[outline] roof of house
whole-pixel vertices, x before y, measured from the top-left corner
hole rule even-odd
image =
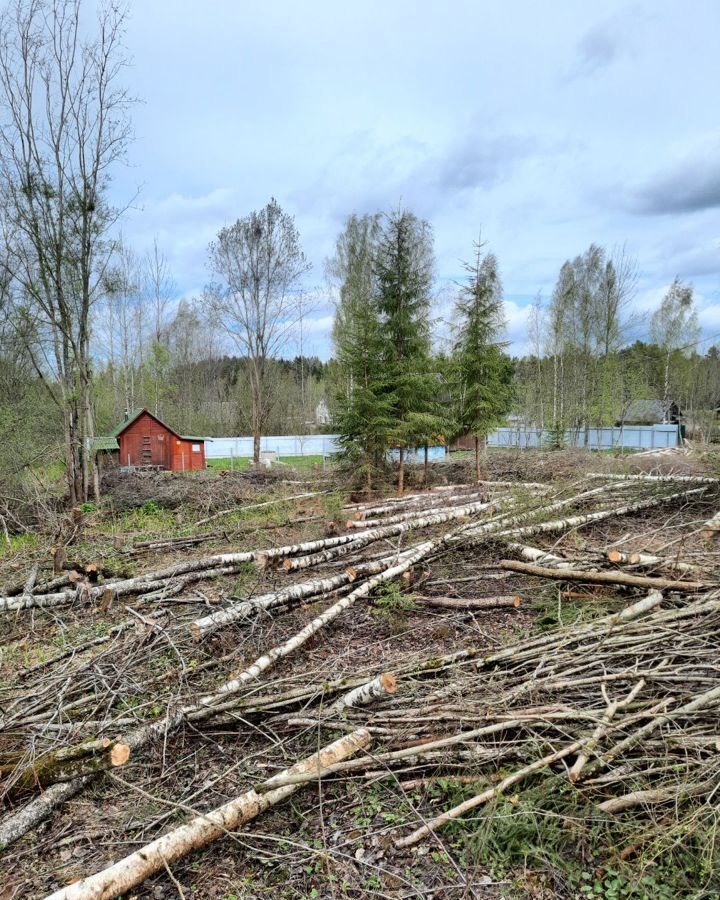
[[[110,432],[111,436],[117,438],[117,436],[136,420],[146,409],[137,407],[129,412],[125,419]]]
[[[103,451],[119,450],[119,446],[117,438],[145,412],[173,434],[183,440],[198,442],[203,442],[207,439],[201,436],[187,435],[182,435],[145,408],[137,407],[130,411],[127,417],[111,431],[109,435],[103,436],[96,436],[93,445],[94,452]]]
[[[623,421],[629,423],[661,423],[665,419],[666,415],[678,415],[680,411],[675,403],[671,403],[668,411],[666,412],[663,401],[658,399],[637,399],[630,402],[626,408],[623,417]]]

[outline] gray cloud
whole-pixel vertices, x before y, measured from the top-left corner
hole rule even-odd
[[[608,67],[620,56],[624,48],[623,36],[618,27],[615,23],[606,22],[595,26],[586,32],[576,46],[575,60],[570,69],[568,75],[571,79],[589,76],[600,70]]]
[[[712,146],[708,146],[705,150],[658,174],[631,192],[628,205],[631,211],[642,214],[656,215],[693,212],[720,207],[720,142],[715,141]]]

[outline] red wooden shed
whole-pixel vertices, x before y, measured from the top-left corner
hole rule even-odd
[[[156,466],[163,469],[178,472],[204,469],[206,465],[205,454],[205,438],[196,436],[179,434],[146,409],[135,409],[112,433],[109,437],[117,442],[120,466],[140,467],[145,466]]]

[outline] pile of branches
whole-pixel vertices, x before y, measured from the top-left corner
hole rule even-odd
[[[22,593],[0,599],[0,609],[15,615],[29,609],[61,610],[122,604],[130,617],[110,630],[26,669],[4,699],[0,727],[15,743],[3,770],[6,801],[24,797],[33,784],[44,793],[18,804],[0,823],[0,845],[11,845],[101,775],[187,723],[200,728],[223,722],[246,723],[248,716],[269,718],[272,727],[350,729],[350,744],[328,745],[326,755],[258,785],[208,831],[206,816],[151,852],[141,853],[101,882],[81,882],[53,896],[68,898],[115,896],[182,855],[263,810],[264,796],[282,799],[304,782],[351,771],[412,772],[423,778],[428,766],[481,772],[509,763],[511,773],[471,799],[395,839],[397,848],[407,847],[542,769],[566,769],[569,780],[588,790],[607,814],[639,804],[680,802],[685,795],[711,799],[717,779],[717,716],[720,691],[716,670],[720,600],[709,582],[679,560],[654,557],[643,565],[664,574],[636,574],[643,560],[613,560],[599,553],[572,560],[526,543],[530,535],[559,534],[621,515],[688,502],[717,488],[713,479],[613,478],[601,475],[599,486],[554,491],[545,484],[494,483],[437,489],[416,495],[348,508],[347,533],[293,545],[201,557],[138,576],[39,594],[30,582]],[[361,672],[312,684],[308,679],[260,692],[258,682],[282,660],[294,654],[386,581],[411,579],[446,553],[474,553],[490,540],[502,542],[511,557],[497,565],[535,577],[616,584],[645,595],[617,614],[523,641],[485,657],[470,648],[440,659],[413,660],[392,673]],[[237,669],[237,651],[223,656],[212,651],[212,641],[229,629],[242,648],[257,637],[256,626],[323,599],[327,605],[302,626]],[[186,596],[189,584],[238,572],[252,565],[273,588],[212,609],[203,595]],[[133,683],[133,662],[161,647],[176,655],[179,674],[175,683],[162,677],[143,687],[149,699],[140,709],[129,702],[141,687]],[[202,642],[209,643],[208,662],[192,667],[185,661]],[[379,737],[382,743],[410,743],[405,747],[357,755]],[[90,729],[100,744],[81,750]],[[135,608],[123,603],[130,594],[137,598]],[[214,668],[230,670],[215,680]]]

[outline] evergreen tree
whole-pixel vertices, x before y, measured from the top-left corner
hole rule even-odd
[[[390,405],[394,422],[389,434],[390,445],[399,451],[398,493],[404,490],[404,467],[407,448],[444,440],[442,420],[436,411],[439,383],[431,362],[430,304],[434,265],[432,232],[429,224],[403,208],[387,215],[378,246],[375,269],[381,328],[383,369],[387,386],[386,400]]]
[[[455,349],[457,395],[456,400],[458,429],[465,434],[472,434],[475,438],[475,456],[476,478],[480,482],[480,444],[501,421],[508,410],[511,398],[512,363],[503,351],[504,344],[498,341],[498,337],[505,324],[502,303],[502,288],[496,257],[492,254],[482,255],[482,243],[476,243],[474,263],[464,265],[468,274],[456,303],[457,335]]]
[[[392,427],[392,401],[388,391],[383,364],[383,340],[377,298],[375,261],[380,230],[379,215],[352,216],[347,221],[343,232],[337,240],[335,255],[328,263],[328,274],[339,282],[339,294],[333,330],[333,339],[339,371],[338,388],[335,400],[334,421],[345,456],[353,462],[366,481],[368,493],[372,491],[374,471],[383,459],[388,443],[388,435]]]

